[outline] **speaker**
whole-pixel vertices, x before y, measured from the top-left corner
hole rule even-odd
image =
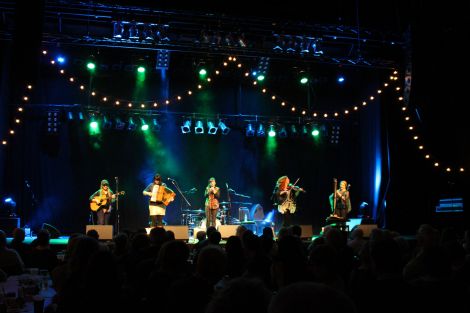
[[[60,231],[55,227],[49,224],[45,223],[43,223],[41,229],[44,229],[48,230],[51,239],[55,239],[60,237],[61,235]]]
[[[221,233],[221,237],[224,239],[228,238],[231,236],[232,236],[236,235],[236,231],[239,225],[220,225],[219,229],[217,230]]]
[[[302,231],[301,234],[301,238],[308,238],[308,239],[312,238],[313,234],[313,229],[312,225],[298,225],[300,226]]]
[[[20,228],[20,218],[10,218],[12,217],[6,218],[7,217],[3,218],[0,218],[0,229],[4,231],[9,236],[13,234],[13,230],[16,228]]]
[[[90,230],[95,230],[98,232],[100,241],[101,240],[112,240],[113,238],[113,225],[86,225],[86,232],[88,232]]]
[[[371,224],[367,225],[362,224],[358,225],[354,228],[359,228],[363,230],[364,236],[366,238],[370,237],[371,231],[374,229],[378,228],[377,224]]]
[[[188,240],[189,238],[189,227],[186,225],[182,225],[170,226],[168,225],[163,228],[167,231],[172,231],[175,235],[175,239],[178,240]]]

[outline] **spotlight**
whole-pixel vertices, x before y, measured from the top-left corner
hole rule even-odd
[[[67,114],[68,120],[73,120],[74,119],[73,114],[73,112],[68,112]]]
[[[302,70],[299,74],[299,82],[303,85],[307,84],[309,81],[309,77],[307,72],[303,71]]]
[[[255,131],[252,124],[250,123],[248,123],[246,129],[246,136],[249,137],[253,137],[255,135]]]
[[[225,125],[227,124],[223,123],[225,122],[219,121],[218,127],[221,129],[221,133],[224,135],[226,135],[230,132],[230,128]]]
[[[275,137],[276,135],[276,133],[274,125],[270,125],[269,131],[268,134],[269,137]]]
[[[183,125],[182,127],[181,125],[181,131],[183,134],[188,133],[192,132],[191,131],[191,122],[190,120],[186,120]]]
[[[136,125],[132,117],[129,117],[128,122],[127,130],[132,131],[134,131],[136,129]]]
[[[141,130],[143,131],[147,131],[149,129],[149,125],[147,123],[144,118],[140,118],[141,124]]]
[[[302,134],[303,136],[307,136],[309,131],[308,132],[308,128],[307,125],[303,125],[302,128]]]
[[[265,136],[265,130],[263,124],[259,124],[257,131],[257,135],[258,137],[262,137]]]
[[[115,121],[115,129],[119,130],[123,130],[125,126],[125,124],[120,118],[116,118]]]
[[[291,136],[298,136],[298,132],[296,127],[293,123],[293,125],[291,125]]]
[[[202,121],[198,120],[198,122],[197,120],[194,128],[195,134],[203,134],[204,132],[203,124]]]
[[[153,117],[151,126],[153,131],[160,131],[161,127],[161,125],[159,124],[157,119],[155,117],[154,119]]]
[[[112,126],[112,122],[105,116],[103,116],[103,129],[110,129]]]
[[[337,82],[341,84],[342,82],[343,84],[345,80],[344,76],[340,75],[339,77],[338,75]]]
[[[209,121],[207,123],[208,130],[208,134],[214,135],[216,134],[218,129],[214,124],[213,122]]]
[[[317,125],[313,125],[312,128],[311,135],[314,137],[318,137],[320,135],[320,131],[318,126]]]
[[[281,129],[279,132],[279,137],[282,138],[286,138],[287,136],[287,132],[285,127],[283,125]]]

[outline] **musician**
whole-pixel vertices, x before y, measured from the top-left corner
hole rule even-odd
[[[97,225],[109,225],[110,218],[112,209],[112,205],[116,200],[116,196],[113,191],[109,187],[109,183],[107,179],[103,179],[100,184],[100,189],[99,189],[89,197],[90,201],[100,205],[99,209],[96,211],[97,221]]]
[[[350,194],[348,188],[348,184],[346,180],[342,180],[344,181],[340,181],[339,188],[335,193],[335,195],[332,193],[329,198],[333,216],[342,218],[346,218],[351,209]],[[333,202],[336,201],[336,204]]]
[[[205,190],[204,197],[205,195],[205,205],[206,223],[206,227],[212,226],[216,227],[216,218],[219,207],[219,203],[218,199],[220,198],[220,188],[216,186],[216,181],[214,177],[211,177],[208,182],[208,184]]]
[[[291,214],[295,213],[296,207],[296,200],[300,192],[305,192],[303,189],[290,183],[290,180],[288,176],[282,176],[278,178],[274,189],[272,197],[274,204],[278,206],[278,211],[282,216],[282,227],[287,227],[291,225],[292,221]]]
[[[170,202],[174,200],[175,193],[170,189],[162,181],[161,175],[157,173],[154,177],[153,182],[148,185],[143,192],[143,194],[150,197],[149,202],[150,227],[163,227],[163,218],[166,212],[166,207]]]

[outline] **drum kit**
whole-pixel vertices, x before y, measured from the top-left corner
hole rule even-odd
[[[246,202],[220,202],[219,205],[220,205],[217,216],[217,220],[218,224],[223,225],[239,224],[241,222],[237,219],[232,217],[231,216],[230,212],[232,205],[247,206],[253,205],[252,203]],[[204,228],[205,220],[205,211],[201,209],[197,210],[183,209],[181,215],[181,225],[187,225],[191,228],[197,227]]]

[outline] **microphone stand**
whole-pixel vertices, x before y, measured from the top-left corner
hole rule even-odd
[[[116,232],[114,233],[118,234],[119,233],[120,225],[120,220],[119,203],[119,196],[116,196]],[[118,177],[115,177],[116,185],[116,194],[118,194],[119,190],[119,184]]]
[[[188,200],[184,195],[179,186],[177,182],[176,181],[176,180],[168,178],[168,180],[170,180],[173,185],[174,185],[178,192],[184,200],[189,207],[192,207],[191,203]]]

